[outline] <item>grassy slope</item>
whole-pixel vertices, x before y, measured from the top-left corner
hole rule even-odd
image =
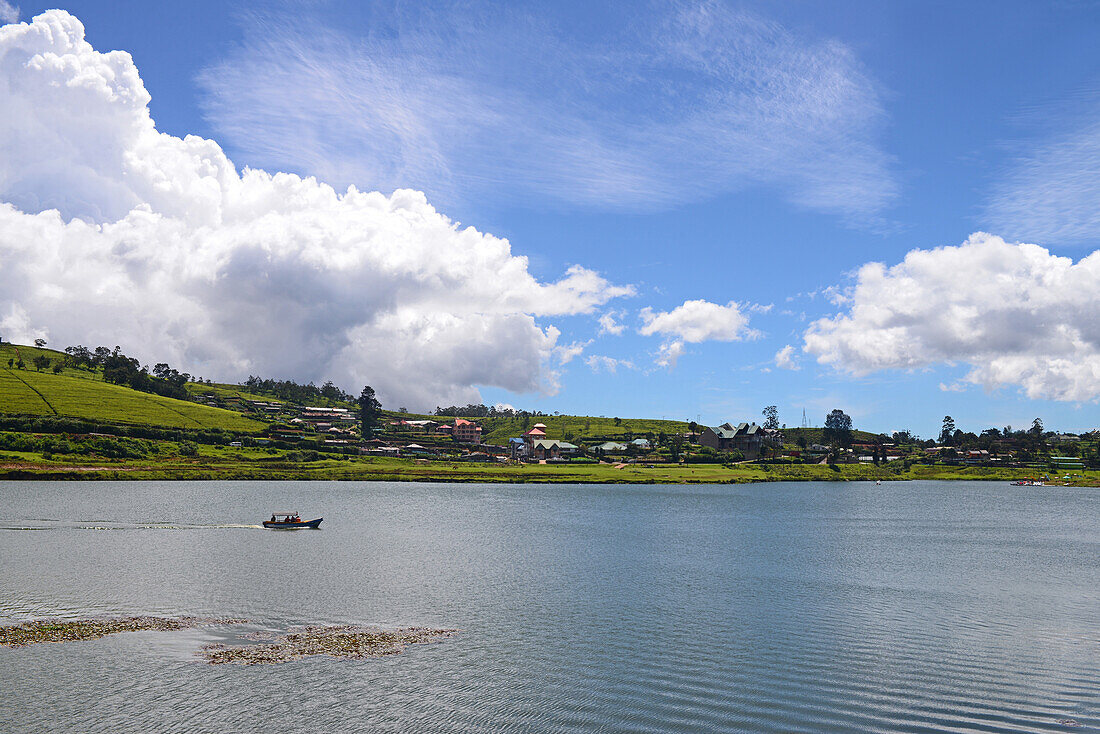
[[[223,399],[236,398],[243,400],[285,404],[285,400],[275,397],[251,392],[239,385],[215,383],[211,384],[189,383],[185,387],[190,395],[207,395]]]
[[[61,375],[55,375],[50,371],[36,372],[29,364],[35,353],[45,353],[54,360],[60,353],[19,346],[19,352],[28,366],[26,370],[8,369],[6,360],[14,355],[14,346],[0,344],[0,412],[77,417],[107,422],[137,424],[175,428],[217,428],[246,432],[262,430],[263,424],[244,418],[237,413],[141,392],[103,382],[99,375],[81,370],[66,369]]]
[[[564,439],[567,433],[573,434],[572,442],[586,445],[609,439],[621,439],[628,433],[632,433],[635,438],[642,437],[649,433],[656,435],[662,432],[669,434],[686,432],[688,424],[684,422],[652,419],[621,419],[621,425],[616,426],[613,418],[586,416],[538,416],[529,418],[503,417],[470,418],[483,427],[482,439],[486,444],[505,445],[508,438],[520,436],[537,423],[545,423],[548,437],[552,439]],[[404,417],[410,420],[429,419],[453,424],[454,418],[443,416],[400,414],[387,412],[387,419]]]

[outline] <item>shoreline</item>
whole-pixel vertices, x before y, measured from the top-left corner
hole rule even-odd
[[[901,482],[920,480],[1009,482],[1036,478],[1036,470],[981,467],[958,467],[915,465],[905,470],[867,465],[782,465],[741,464],[731,467],[723,465],[664,465],[616,467],[609,465],[557,466],[523,465],[477,465],[395,459],[387,460],[355,459],[342,461],[329,459],[297,465],[257,466],[245,462],[220,464],[203,462],[183,464],[152,464],[145,462],[54,463],[29,460],[0,464],[0,481],[343,481],[515,484],[737,484],[779,482],[845,482],[860,481]],[[1100,486],[1100,472],[1088,471],[1068,481],[1051,476],[1045,486]]]

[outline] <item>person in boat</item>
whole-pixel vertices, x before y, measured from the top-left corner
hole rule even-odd
[[[270,523],[271,522],[276,522],[276,516],[273,514],[271,517]]]

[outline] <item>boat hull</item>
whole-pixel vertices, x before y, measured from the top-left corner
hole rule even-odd
[[[313,529],[317,529],[324,518],[318,518],[313,520],[300,522],[264,521],[263,526],[269,529],[301,529],[306,528]]]

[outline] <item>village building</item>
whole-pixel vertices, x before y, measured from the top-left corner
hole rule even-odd
[[[700,437],[700,444],[722,452],[740,450],[746,459],[755,459],[759,454],[764,440],[764,429],[754,423],[740,423],[735,426],[727,422],[715,428],[705,427]]]
[[[482,430],[481,426],[474,422],[460,418],[456,418],[453,426],[452,435],[455,441],[466,443],[472,443],[479,444],[481,441]]]
[[[569,456],[575,455],[579,447],[573,444],[562,441],[546,439],[540,439],[532,442],[531,456],[538,460],[546,460],[563,458]]]
[[[546,439],[546,425],[542,423],[537,423],[529,430],[523,434],[522,438],[526,445],[528,455],[533,455],[533,450],[534,442],[540,440]]]
[[[524,439],[519,437],[509,438],[508,442],[509,458],[513,460],[519,460],[527,456],[527,445]]]

